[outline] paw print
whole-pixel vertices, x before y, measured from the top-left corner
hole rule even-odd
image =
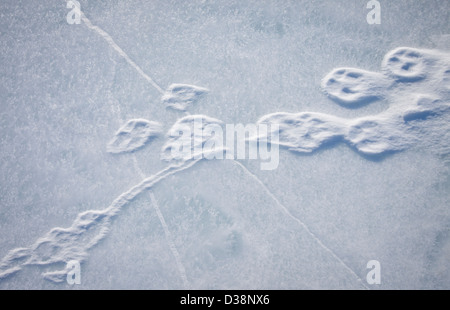
[[[162,101],[167,107],[182,111],[186,111],[187,108],[198,100],[202,96],[208,92],[208,89],[192,85],[182,84],[173,84],[168,87],[165,93],[162,97]]]
[[[365,155],[378,155],[383,153],[399,151],[408,148],[415,139],[408,134],[408,127],[412,121],[426,121],[428,117],[440,114],[449,109],[450,94],[448,90],[450,86],[450,58],[448,54],[433,51],[402,47],[387,53],[382,63],[382,72],[375,72],[352,68],[336,68],[326,75],[322,81],[322,88],[330,99],[347,108],[356,108],[383,98],[389,100],[390,106],[387,110],[379,114],[364,118],[346,119],[335,117],[331,115],[312,113],[276,113],[262,118],[260,122],[278,124],[280,129],[279,144],[297,152],[312,152],[328,141],[335,140],[340,138],[351,146],[358,152]]]
[[[258,124],[278,124],[280,145],[287,148],[292,151],[306,153],[310,153],[316,150],[322,145],[333,140],[337,140],[343,136],[345,131],[345,125],[340,118],[330,115],[319,113],[304,112],[299,114],[283,113],[276,113],[265,116],[258,121]],[[260,140],[268,141],[267,137],[259,135]],[[275,133],[271,132],[269,134],[273,135]]]
[[[382,66],[386,74],[401,82],[409,82],[418,81],[426,78],[427,59],[421,51],[417,49],[407,48],[399,48],[394,50],[387,54],[383,61]]]
[[[379,73],[352,68],[338,68],[329,73],[322,81],[322,87],[331,99],[346,106],[350,106],[383,98],[388,82],[383,80],[383,76]]]
[[[425,121],[428,116],[448,111],[450,99],[450,55],[432,51],[407,48],[398,48],[388,53],[383,61],[381,73],[352,68],[341,68],[335,69],[325,76],[322,82],[323,89],[332,100],[348,108],[354,108],[382,98],[388,99],[391,105],[387,110],[377,115],[352,119],[347,119],[327,114],[310,112],[292,113],[279,112],[263,116],[257,123],[268,125],[278,124],[272,128],[279,128],[277,143],[293,152],[310,153],[333,141],[344,141],[362,155],[375,155],[403,150],[410,146],[413,141],[408,131],[410,122]],[[83,261],[87,258],[89,249],[106,236],[111,224],[111,219],[118,214],[123,206],[130,202],[142,192],[151,188],[166,177],[191,167],[203,157],[203,147],[211,136],[205,135],[198,136],[193,129],[196,124],[220,126],[222,121],[203,115],[188,115],[179,119],[170,129],[167,134],[167,140],[162,149],[162,159],[170,162],[166,168],[150,176],[120,195],[106,209],[88,211],[80,214],[69,228],[54,228],[28,248],[20,248],[12,250],[0,261],[0,280],[9,276],[28,265],[51,265],[59,263],[66,263],[74,259]],[[140,119],[132,119],[122,126],[107,145],[108,152],[115,154],[136,152],[162,133],[162,125],[157,122]],[[185,111],[207,92],[206,88],[184,84],[173,84],[165,91],[160,90],[162,96],[161,101],[166,107],[181,111]],[[44,278],[54,282],[62,282],[69,270],[65,269],[43,273]],[[195,133],[187,136],[180,135],[184,128],[188,128]],[[186,146],[188,152],[172,152],[181,145]],[[255,138],[267,142],[268,136],[260,135]]]
[[[113,138],[109,143],[107,147],[107,152],[117,154],[127,152],[131,152],[136,150],[144,146],[151,138],[159,136],[162,130],[161,124],[156,122],[152,122],[144,119],[134,119],[130,120],[118,130]]]
[[[107,151],[114,154],[127,153],[136,151],[144,146],[154,138],[160,136],[163,127],[160,123],[143,119],[131,119],[117,131],[112,139],[107,146]],[[200,99],[203,95],[207,93],[208,89],[192,85],[182,84],[171,84],[164,93],[161,98],[161,102],[166,105],[166,107],[181,111],[186,111],[186,109]],[[193,122],[195,118],[187,117],[177,122],[171,130],[169,130],[169,137],[171,132],[178,129],[182,125],[186,125],[186,120],[190,120]]]

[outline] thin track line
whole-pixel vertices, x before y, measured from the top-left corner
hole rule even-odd
[[[247,174],[257,182],[276,203],[282,210],[285,214],[295,221],[306,230],[307,233],[326,251],[334,258],[347,270],[354,276],[355,276],[360,283],[365,289],[369,289],[358,275],[333,251],[324,244],[308,227],[308,226],[299,219],[293,215],[276,197],[257,176],[250,171],[242,164],[235,160],[233,161]]]
[[[175,258],[179,272],[183,282],[184,288],[187,289],[189,288],[189,283],[187,279],[185,268],[183,264],[182,263],[179,253],[173,241],[173,239],[167,224],[161,211],[159,207],[156,199],[153,192],[151,190],[150,193],[150,197],[159,219],[163,227],[169,246]]]
[[[148,75],[137,65],[113,39],[108,33],[99,27],[95,25],[93,25],[91,21],[87,18],[83,11],[80,8],[80,14],[81,20],[85,23],[88,28],[92,30],[105,39],[106,42],[121,56],[146,80],[157,90],[162,94],[164,94],[164,90]],[[70,0],[66,0],[67,4]]]
[[[166,238],[169,247],[175,259],[177,267],[181,277],[185,289],[188,289],[189,285],[186,274],[185,268],[182,262],[178,251],[173,240],[173,238],[163,215],[160,209],[155,196],[152,190],[149,190],[149,195],[153,206],[157,214],[159,220],[163,228]],[[143,178],[145,177],[143,173],[138,164],[136,156],[135,157],[134,153],[132,158],[136,169],[141,177]]]
[[[149,192],[150,198],[159,220],[163,228],[166,238],[169,247],[175,259],[177,267],[179,272],[185,289],[189,288],[189,283],[186,275],[185,268],[182,262],[178,251],[175,245],[171,234],[164,217],[160,209],[155,196],[153,192],[150,189]],[[143,180],[145,176],[141,168],[140,168],[135,154],[133,152],[132,158],[135,168],[135,169]],[[117,116],[118,120],[122,123],[124,122],[121,111],[119,106],[112,103],[115,107],[117,111]],[[87,22],[85,21],[89,28],[89,21],[86,17]],[[110,60],[114,62],[114,67],[116,66],[116,62],[112,59]],[[127,57],[125,53],[123,57]]]

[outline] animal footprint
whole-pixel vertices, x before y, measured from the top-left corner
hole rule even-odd
[[[385,57],[382,64],[383,69],[387,72],[387,74],[393,77],[397,80],[401,82],[408,82],[421,80],[426,77],[426,67],[427,69],[426,59],[427,59],[421,51],[417,49],[403,47],[394,50],[388,53]]]
[[[161,133],[162,129],[160,123],[148,121],[144,119],[131,119],[123,126],[117,131],[114,137],[109,143],[106,150],[110,153],[115,153],[115,154],[134,151],[140,148],[146,144],[152,137],[156,137]]]
[[[429,115],[439,114],[449,110],[450,55],[445,53],[407,48],[399,48],[387,54],[383,62],[383,74],[351,68],[341,68],[333,70],[322,80],[322,86],[331,98],[339,103],[349,106],[366,102],[386,96],[396,104],[380,114],[352,119],[347,119],[321,113],[305,112],[295,114],[289,113],[276,113],[264,115],[257,124],[279,125],[271,127],[269,134],[277,137],[273,143],[286,147],[295,152],[313,152],[326,143],[342,139],[363,155],[374,155],[404,150],[417,140],[413,133],[409,133],[410,126],[409,122],[426,120]],[[178,120],[168,132],[166,142],[162,148],[162,159],[170,162],[166,168],[146,178],[117,197],[105,210],[90,210],[80,214],[69,228],[54,228],[28,248],[20,248],[12,250],[0,261],[0,281],[29,265],[50,266],[66,263],[72,260],[83,262],[87,258],[89,250],[105,237],[111,224],[111,219],[118,214],[122,207],[129,203],[139,195],[167,177],[191,167],[205,157],[224,150],[223,145],[216,145],[214,138],[223,132],[223,124],[220,120],[203,115],[189,115]],[[145,145],[151,138],[159,135],[163,129],[159,123],[141,119],[132,119],[119,129],[107,146],[108,152],[113,153],[131,152]],[[182,84],[172,84],[162,96],[162,101],[169,107],[179,110],[184,110],[206,92],[205,88]],[[66,268],[43,273],[44,278],[53,282],[63,282],[70,269]],[[420,90],[414,85],[402,85],[403,92],[395,93],[396,83],[422,80]],[[222,256],[227,247],[219,247],[215,244],[207,248],[210,255],[218,253]],[[260,143],[268,140],[268,134],[259,132],[257,138]],[[217,237],[214,242],[224,244],[228,239],[228,235]],[[410,92],[412,96],[404,96]],[[443,131],[448,130],[444,125]]]
[[[178,110],[185,111],[189,105],[194,103],[204,94],[208,92],[208,89],[191,85],[183,84],[171,84],[164,94],[161,99],[164,104],[168,107]]]
[[[326,75],[322,81],[322,87],[331,99],[345,105],[351,105],[359,103],[363,103],[384,97],[384,91],[390,83],[381,73],[374,72],[353,68],[338,68]]]
[[[385,116],[378,115],[380,116],[375,116],[355,119],[349,123],[349,128],[348,132],[345,136],[345,139],[361,153],[367,155],[373,155],[382,154],[386,152],[392,152],[399,151],[407,147],[407,138],[402,129],[402,123],[395,118],[389,115]]]
[[[207,142],[217,133],[213,131],[216,130],[224,124],[220,120],[203,115],[189,115],[177,121],[168,132],[168,139],[162,149],[162,159],[168,161],[186,161],[197,158],[207,157],[209,155],[205,153],[204,147]],[[215,150],[219,152],[223,150]]]
[[[340,118],[330,115],[318,113],[303,112],[298,114],[284,113],[276,113],[265,116],[258,121],[258,124],[278,124],[279,145],[287,148],[292,151],[308,153],[312,152],[320,147],[321,145],[334,139],[339,139],[344,133],[345,126]],[[259,135],[259,140],[265,140],[267,137]],[[273,131],[271,135],[275,134]]]

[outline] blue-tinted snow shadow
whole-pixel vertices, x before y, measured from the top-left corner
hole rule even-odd
[[[327,94],[327,97],[335,103],[342,107],[346,109],[355,110],[365,107],[375,102],[380,101],[385,97],[382,96],[376,96],[376,95],[364,97],[364,98],[357,101],[358,102],[349,103],[336,97],[331,96]]]
[[[344,139],[340,137],[338,137],[323,143],[320,147],[310,152],[303,152],[280,145],[280,149],[284,149],[289,151],[300,157],[308,157],[323,153],[332,149],[340,145],[344,145],[349,148],[360,156],[369,161],[374,162],[380,162],[393,155],[400,152],[400,151],[393,150],[385,151],[381,153],[377,154],[368,154],[360,152],[357,148],[353,146],[346,143]]]

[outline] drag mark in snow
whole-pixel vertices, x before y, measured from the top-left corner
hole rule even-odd
[[[172,236],[161,211],[154,195],[151,191],[150,194],[151,201],[156,211],[158,217],[162,225],[171,251],[175,258],[177,266],[178,269],[183,282],[184,288],[187,289],[189,288],[189,283],[187,279],[186,272],[177,249],[173,241],[173,240]]]
[[[282,211],[290,218],[299,224],[319,245],[321,247],[327,252],[336,260],[348,271],[352,274],[365,289],[369,289],[364,283],[358,275],[346,264],[342,260],[339,256],[324,244],[308,227],[308,226],[290,212],[276,197],[258,177],[247,169],[244,165],[237,161],[234,161],[244,172],[258,183],[271,198]]]
[[[152,190],[149,190],[149,194],[151,202],[156,212],[158,218],[162,226],[170,249],[175,259],[177,267],[185,289],[188,289],[189,285],[186,274],[185,268],[183,264],[178,251],[173,240],[172,234],[171,234],[167,224],[158,204],[155,196]],[[144,178],[144,175],[138,164],[137,159],[135,155],[133,155],[133,160],[135,167],[141,178]]]
[[[123,207],[132,201],[139,195],[149,189],[169,176],[189,168],[195,164],[200,160],[192,160],[177,164],[173,164],[153,175],[145,179],[122,194],[113,201],[110,206],[102,210],[91,210],[80,213],[69,228],[54,228],[28,248],[20,248],[12,250],[0,261],[0,280],[5,278],[21,270],[23,266],[36,265],[50,265],[60,263],[67,263],[72,260],[76,260],[82,262],[86,260],[88,256],[87,251],[104,238],[109,231],[112,219],[120,212]],[[48,272],[42,274],[45,279],[55,282],[62,282],[65,280],[68,270],[64,268],[63,270]]]
[[[312,152],[333,141],[344,141],[363,155],[375,155],[403,150],[422,138],[413,130],[417,123],[424,123],[429,116],[440,115],[450,109],[450,57],[448,53],[408,48],[399,48],[388,53],[383,61],[381,74],[352,68],[337,68],[324,78],[322,86],[331,99],[345,106],[355,108],[382,98],[391,103],[388,109],[376,115],[350,119],[315,112],[285,113],[279,112],[263,116],[257,123],[261,124],[278,124],[279,132],[278,144],[296,152]],[[28,248],[12,249],[0,262],[0,280],[28,265],[49,265],[57,263],[66,263],[72,260],[84,261],[88,255],[87,251],[105,237],[109,230],[112,218],[127,204],[140,194],[169,176],[189,168],[206,156],[203,146],[209,142],[210,136],[196,135],[180,136],[180,132],[184,127],[195,133],[193,127],[198,119],[204,125],[221,125],[222,121],[203,115],[188,115],[178,120],[168,132],[167,140],[163,147],[161,158],[170,162],[168,167],[145,179],[119,196],[106,209],[81,212],[69,228],[54,228]],[[99,34],[146,79],[163,95],[162,101],[167,105],[183,111],[207,90],[181,83],[173,85],[165,92],[131,60],[106,32],[92,25],[82,12],[82,19],[88,27]],[[138,149],[159,132],[159,124],[140,119],[130,121],[117,132],[108,148],[111,153],[129,152]],[[262,181],[241,164],[236,162],[248,175],[257,181],[282,211],[305,229],[315,241],[351,273],[367,288],[359,277],[301,221],[290,213],[268,189]],[[188,285],[185,271],[165,220],[152,192],[150,198],[165,232],[169,247],[174,255],[184,286]],[[67,269],[43,273],[44,278],[56,282],[64,281]],[[189,152],[172,152],[180,146],[180,139],[185,142]],[[448,125],[442,125],[436,132],[449,131]],[[267,141],[269,133],[257,136],[259,140]],[[137,171],[143,175],[134,156]],[[448,142],[442,140],[444,150]]]
[[[81,20],[85,23],[87,27],[95,32],[103,38],[108,44],[112,48],[130,65],[137,71],[139,75],[152,85],[162,96],[161,101],[168,107],[178,110],[185,111],[189,105],[191,105],[197,101],[204,93],[208,92],[208,89],[192,85],[182,84],[173,84],[168,87],[166,91],[163,90],[154,80],[154,79],[144,72],[125,52],[113,39],[108,33],[101,28],[93,24],[80,9]]]
[[[80,10],[81,20],[85,23],[88,28],[92,30],[105,39],[109,46],[111,47],[122,57],[146,80],[157,90],[162,94],[165,94],[162,88],[148,75],[122,50],[115,42],[109,34],[99,27],[92,24],[90,20],[86,16],[83,11]]]
[[[107,146],[107,151],[111,153],[116,153],[132,152],[139,149],[151,140],[151,138],[159,136],[163,126],[159,123],[140,119],[134,119],[129,121],[117,131],[114,137]],[[177,266],[185,288],[189,286],[185,270],[163,215],[156,201],[154,194],[150,190],[150,198],[155,209],[159,220],[164,230],[169,247],[176,261]],[[133,154],[132,159],[136,170],[143,179],[144,175],[138,164],[136,156]],[[119,121],[122,122],[120,106],[117,105],[112,107],[113,111],[117,111],[117,116]],[[56,280],[66,274],[68,270],[62,270],[54,273],[53,277],[57,276]],[[131,65],[136,68],[133,63],[123,51],[113,46],[114,49],[119,52],[122,56],[131,61]],[[147,76],[143,76],[154,86],[156,85],[152,83],[153,80]],[[113,58],[111,60],[115,66],[117,65]],[[156,84],[158,90],[161,92],[161,88]],[[47,279],[57,282],[53,279],[47,277]],[[138,67],[138,72],[143,73]],[[107,34],[104,31],[99,34]]]

